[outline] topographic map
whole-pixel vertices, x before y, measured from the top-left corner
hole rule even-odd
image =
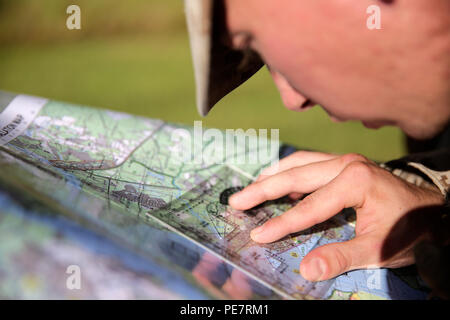
[[[271,218],[281,214],[295,204],[285,199],[269,202],[244,212],[231,209],[227,204],[228,196],[250,183],[271,162],[244,164],[234,161],[237,156],[250,156],[271,144],[266,140],[253,149],[239,143],[244,141],[236,134],[237,147],[234,154],[224,155],[214,144],[203,141],[200,146],[193,146],[196,142],[173,138],[178,129],[192,134],[195,128],[125,114],[27,96],[0,92],[0,235],[0,298],[50,298],[63,299],[108,298],[131,299],[150,298],[173,299],[183,298],[198,299],[220,298],[259,299],[425,299],[429,291],[412,268],[393,270],[382,269],[353,271],[331,280],[314,283],[306,281],[299,273],[299,265],[303,257],[314,248],[331,242],[348,240],[354,236],[354,212],[349,208],[326,222],[271,244],[261,245],[250,240],[250,230]],[[78,290],[67,290],[67,268],[71,265],[78,266],[82,272],[83,286]],[[201,159],[183,157],[193,148],[201,148]],[[278,150],[268,155],[272,161],[280,155]]]

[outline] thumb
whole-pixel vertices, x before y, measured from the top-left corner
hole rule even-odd
[[[305,256],[300,265],[300,272],[304,279],[311,281],[321,281],[330,279],[344,273],[355,269],[362,268],[370,264],[370,260],[374,258],[374,252],[369,248],[370,239],[365,239],[361,237],[344,242],[328,244],[315,249]]]

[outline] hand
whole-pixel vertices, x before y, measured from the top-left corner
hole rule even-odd
[[[413,246],[426,236],[429,229],[418,226],[411,228],[397,228],[398,222],[407,220],[408,214],[420,208],[443,205],[444,199],[440,192],[420,188],[399,178],[359,154],[349,154],[341,156],[321,153],[300,151],[280,161],[277,174],[266,176],[264,171],[255,182],[230,198],[230,205],[237,210],[247,210],[267,200],[272,200],[287,195],[296,198],[309,193],[306,197],[295,206],[283,214],[268,221],[263,225],[253,230],[251,236],[254,241],[262,243],[272,242],[290,234],[309,228],[330,218],[345,208],[354,208],[356,212],[355,238],[350,241],[327,244],[312,251],[301,261],[300,272],[304,278],[311,281],[326,280],[352,270],[373,267],[386,267],[393,268],[405,266],[414,263]],[[398,248],[396,240],[413,237],[413,241]],[[390,234],[395,225],[395,235]],[[388,257],[384,252],[393,252]],[[386,249],[397,248],[395,251]]]

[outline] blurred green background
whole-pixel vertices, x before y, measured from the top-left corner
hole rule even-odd
[[[193,121],[202,119],[197,115],[194,100],[194,84],[190,53],[183,12],[183,0],[0,0],[0,90],[38,95],[54,99],[116,110],[169,121],[193,125]],[[281,140],[300,147],[338,153],[357,152],[376,160],[383,161],[399,157],[406,154],[402,132],[394,128],[384,128],[377,131],[366,129],[359,123],[349,123],[337,124],[330,121],[325,113],[318,107],[303,113],[295,113],[284,108],[267,70],[263,69],[247,83],[221,101],[204,121],[204,127],[233,128],[279,128]],[[66,9],[72,3],[81,7],[81,30],[67,30],[66,25]]]

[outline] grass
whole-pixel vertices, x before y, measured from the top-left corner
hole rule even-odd
[[[41,41],[30,41],[26,39],[5,43],[0,52],[0,89],[10,91],[37,95],[65,101],[105,108],[192,125],[195,120],[199,120],[194,103],[194,84],[188,40],[184,28],[180,31],[178,21],[174,30],[165,32],[164,28],[151,26],[144,32],[107,35],[90,30],[87,23],[83,28],[88,33],[76,39],[56,41],[54,36],[43,37]],[[402,133],[396,128],[384,128],[376,131],[367,129],[357,123],[333,124],[319,107],[301,114],[286,110],[282,105],[277,91],[265,68],[243,86],[221,101],[204,120],[204,127],[233,128],[278,128],[282,141],[304,148],[340,153],[357,152],[379,161],[385,161],[402,156],[405,152]],[[170,10],[181,10],[181,2],[173,7],[164,8],[167,15]],[[120,14],[116,8],[111,18]],[[89,32],[98,35],[89,37]],[[102,28],[99,23],[94,29]]]

